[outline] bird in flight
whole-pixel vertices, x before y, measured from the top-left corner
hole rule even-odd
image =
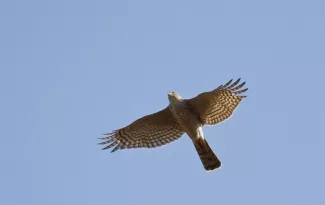
[[[202,93],[191,99],[185,99],[175,92],[168,92],[169,105],[164,109],[160,111],[143,117],[135,121],[129,125],[120,129],[114,130],[112,133],[103,134],[107,136],[98,139],[104,140],[100,144],[107,144],[102,150],[113,148],[111,152],[114,152],[120,149],[143,148],[152,148],[162,146],[178,139],[185,133],[189,136],[193,143],[204,167],[207,171],[211,171],[221,167],[221,162],[211,149],[204,136],[202,128],[206,125],[215,125],[231,117],[233,112],[245,96],[240,96],[249,88],[241,89],[245,84],[245,82],[239,84],[240,78],[232,83],[232,80],[211,91]]]

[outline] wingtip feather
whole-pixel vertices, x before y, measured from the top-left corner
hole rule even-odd
[[[245,92],[249,89],[247,88],[245,88],[245,89],[238,91],[237,91],[233,93],[237,95]]]
[[[118,150],[119,148],[119,146],[115,146],[114,149],[111,150],[111,154],[112,153]]]
[[[233,91],[237,90],[243,87],[246,83],[247,82],[244,82],[239,85],[231,89]]]
[[[241,78],[238,79],[232,84],[227,88],[230,89],[234,87],[240,82]]]
[[[234,80],[232,79],[228,81],[228,82],[223,85],[223,87],[228,87],[226,86],[230,85],[230,83]]]

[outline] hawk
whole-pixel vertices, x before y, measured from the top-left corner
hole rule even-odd
[[[141,148],[152,148],[162,146],[178,139],[185,133],[190,137],[205,169],[210,171],[221,167],[221,163],[210,147],[204,136],[202,129],[204,125],[215,125],[231,117],[233,112],[245,96],[239,96],[249,89],[241,89],[245,84],[245,82],[239,84],[240,78],[232,83],[232,79],[226,83],[211,91],[202,93],[191,99],[183,99],[180,95],[175,92],[168,92],[169,105],[164,109],[158,112],[143,117],[135,121],[129,125],[123,128],[115,130],[111,133],[107,133],[105,137],[99,138],[104,141],[98,144],[108,144],[102,150],[113,148],[111,152],[114,152],[120,149]]]

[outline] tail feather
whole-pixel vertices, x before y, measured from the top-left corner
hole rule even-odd
[[[201,138],[193,142],[195,147],[201,160],[204,167],[207,171],[211,171],[220,167],[221,167],[221,163],[220,161],[211,149],[208,143],[204,138]]]

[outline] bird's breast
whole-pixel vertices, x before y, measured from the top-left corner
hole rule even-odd
[[[192,139],[195,138],[199,137],[198,134],[197,130],[202,126],[198,118],[195,114],[196,113],[192,113],[190,109],[183,105],[184,106],[176,106],[171,108],[171,111],[173,115],[177,121],[184,130]]]

